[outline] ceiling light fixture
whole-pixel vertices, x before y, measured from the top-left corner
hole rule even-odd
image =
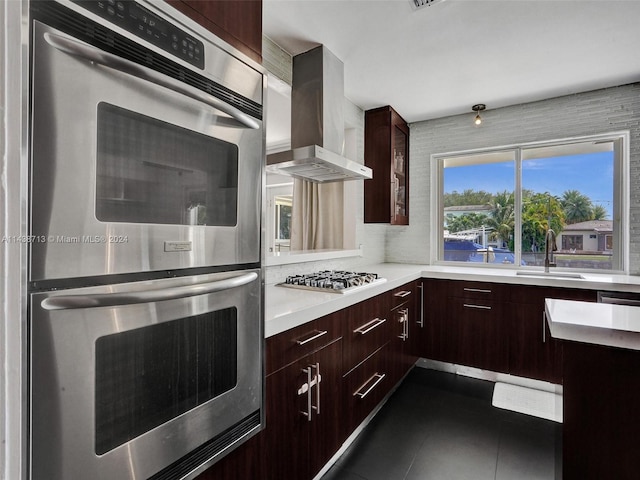
[[[482,123],[482,119],[480,115],[480,112],[485,110],[487,105],[483,104],[477,104],[472,106],[472,111],[476,112],[476,117],[475,115],[474,122],[476,126],[478,126]]]

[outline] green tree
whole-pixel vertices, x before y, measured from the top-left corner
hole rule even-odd
[[[557,234],[562,231],[565,225],[564,211],[559,199],[547,193],[536,193],[530,195],[523,203],[522,226],[522,246],[523,252],[528,251],[536,251],[540,252],[544,251],[544,243],[546,232],[549,227]]]
[[[572,224],[587,221],[593,219],[593,205],[589,197],[576,190],[568,190],[563,193],[561,203],[565,217],[565,219],[568,224]]]
[[[602,205],[598,204],[597,204],[593,206],[592,214],[593,220],[603,220],[607,219],[608,215],[607,209]]]
[[[482,226],[487,224],[488,215],[473,213],[468,213],[457,216],[451,214],[447,214],[445,219],[446,229],[453,233],[476,228],[481,228]]]
[[[457,191],[450,192],[443,195],[444,206],[447,207],[453,206],[474,205],[485,205],[489,204],[493,196],[492,194],[483,190],[478,191],[471,189],[466,189],[461,193]]]
[[[514,212],[514,197],[513,192],[505,191],[496,193],[490,203],[491,207],[490,215],[487,220],[487,226],[493,229],[490,235],[491,240],[501,240],[507,242],[509,249],[513,250],[513,236],[515,219]]]

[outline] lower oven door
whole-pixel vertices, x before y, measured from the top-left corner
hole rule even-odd
[[[31,479],[36,480],[106,479],[188,479],[260,428],[262,400],[262,283],[259,269],[238,272],[31,294]]]

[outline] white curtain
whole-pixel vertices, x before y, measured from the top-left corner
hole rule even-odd
[[[313,183],[305,180],[295,179],[293,193],[291,242],[291,250],[343,249],[343,182],[336,182],[321,184]]]

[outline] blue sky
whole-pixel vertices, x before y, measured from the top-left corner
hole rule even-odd
[[[609,213],[608,218],[611,218],[613,191],[613,152],[598,152],[594,153],[568,156],[523,160],[522,187],[539,193],[548,192],[559,197],[567,190],[577,190],[589,197],[593,203],[603,205]],[[445,193],[456,191],[461,192],[466,189],[481,190],[493,193],[514,189],[514,162],[498,163],[446,168],[444,183]]]

